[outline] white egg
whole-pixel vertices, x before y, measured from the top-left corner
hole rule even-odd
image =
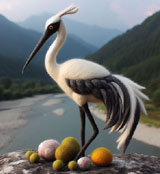
[[[50,140],[46,140],[42,142],[41,142],[38,148],[38,154],[43,158],[46,160],[54,160],[55,158],[55,154],[56,148],[60,145],[58,141],[53,139],[48,139]]]

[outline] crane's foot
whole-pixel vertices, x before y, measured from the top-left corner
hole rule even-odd
[[[62,171],[69,171],[67,164],[65,164],[65,165],[62,169]]]
[[[85,156],[85,152],[81,153],[83,154],[79,153],[73,160],[77,162],[79,158],[80,158]],[[62,169],[62,171],[69,171],[68,164],[67,162]]]
[[[73,160],[77,162],[80,157],[84,157],[84,153],[81,154],[80,152]],[[63,166],[62,171],[69,171],[68,164],[69,163],[65,163],[64,168]]]

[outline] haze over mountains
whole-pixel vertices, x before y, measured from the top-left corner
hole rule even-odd
[[[0,57],[1,61],[0,68],[0,76],[10,76],[15,78],[17,77],[21,77],[21,69],[27,58],[33,49],[35,45],[40,38],[41,37],[41,33],[33,30],[27,29],[25,29],[14,23],[5,18],[4,16],[0,15]],[[96,49],[95,47],[76,37],[72,35],[68,35],[67,39],[63,47],[60,51],[58,55],[59,61],[61,62],[73,57],[84,57],[94,52]],[[45,72],[43,66],[44,68],[44,60],[45,54],[49,46],[53,40],[53,36],[44,46],[37,55],[28,69],[28,73],[26,73],[23,77],[27,76],[28,77],[33,77],[37,78],[40,77],[44,77]]]
[[[117,29],[106,29],[95,25],[95,26],[90,25],[83,23],[75,21],[69,19],[64,17],[63,20],[64,21],[66,25],[67,33],[72,34],[83,40],[88,43],[95,46],[95,47],[99,48],[101,47],[109,41],[116,37],[117,36],[123,32]],[[45,13],[38,16],[32,16],[26,19],[25,21],[18,23],[19,25],[28,29],[32,29],[36,31],[43,32],[44,30],[45,23],[48,18],[52,16],[52,14]]]

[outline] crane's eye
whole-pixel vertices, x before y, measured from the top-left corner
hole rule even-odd
[[[53,24],[52,26],[51,24],[49,27],[50,30],[53,30],[54,28]]]

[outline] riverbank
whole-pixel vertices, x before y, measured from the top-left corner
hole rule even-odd
[[[55,95],[49,94],[45,95],[39,95],[32,97],[25,98],[16,100],[8,101],[4,101],[0,102],[0,149],[9,144],[9,142],[11,142],[15,135],[18,128],[20,128],[24,126],[28,123],[28,119],[27,116],[29,115],[28,112],[29,112],[33,109],[32,108],[31,106],[36,102],[44,99],[48,97],[48,96],[52,96],[54,97],[64,95],[62,94]],[[61,102],[61,100],[53,99],[51,102],[51,100],[46,103],[43,104],[44,106],[45,107],[53,105]],[[62,115],[64,111],[60,110],[59,111],[54,111],[58,114],[56,115]]]
[[[150,125],[150,127],[142,123],[139,123],[135,132],[133,136],[133,138],[137,140],[145,143],[151,145],[155,146],[160,148],[160,128],[152,127]],[[91,109],[93,114],[100,119],[104,121],[105,121],[105,115],[103,111],[98,109],[99,108],[96,108],[92,106]]]

